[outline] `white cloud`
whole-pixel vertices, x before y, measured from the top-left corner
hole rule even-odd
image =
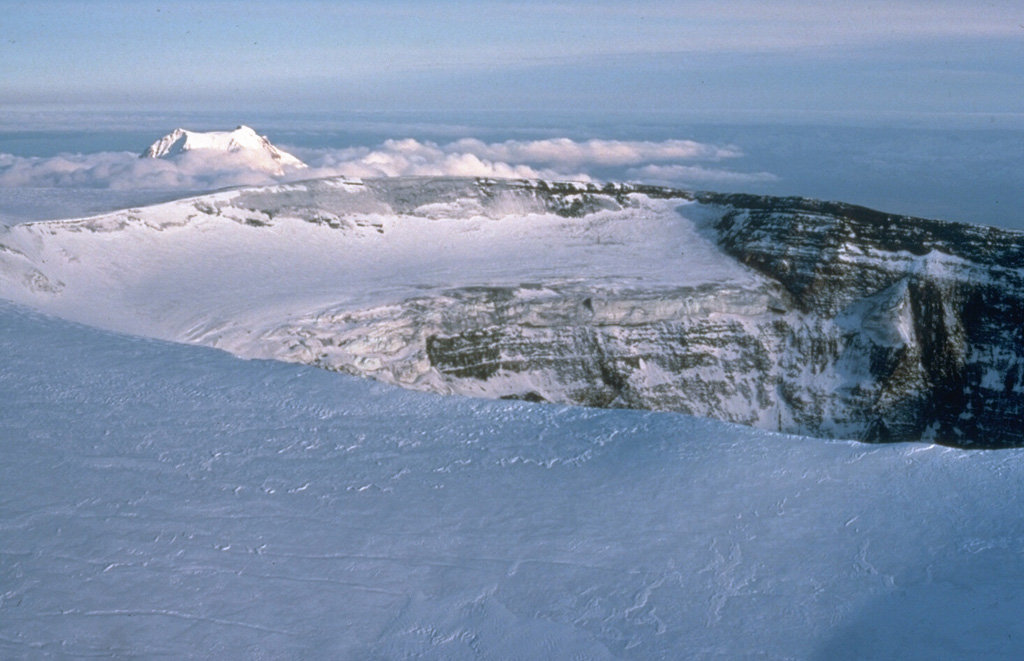
[[[630,169],[625,173],[632,179],[659,184],[690,186],[704,186],[708,185],[772,183],[778,181],[778,177],[768,172],[749,173],[695,166],[673,165],[648,165],[643,167]]]
[[[489,143],[474,139],[463,139],[443,144],[412,139],[387,140],[375,148],[317,149],[293,150],[310,165],[280,178],[252,169],[241,154],[194,150],[170,159],[146,159],[129,152],[105,152],[90,154],[66,154],[48,158],[27,158],[0,154],[0,188],[96,188],[114,190],[199,190],[241,185],[261,185],[292,178],[311,178],[343,175],[352,177],[449,176],[590,180],[598,170],[602,177],[632,178],[674,183],[759,182],[774,180],[769,173],[742,174],[725,169],[703,167],[698,164],[743,156],[737,148],[682,140],[667,140],[662,142],[602,140],[575,141],[567,138]]]
[[[65,154],[47,158],[0,155],[0,187],[49,188],[103,188],[115,190],[153,189],[157,190],[198,189],[210,189],[239,185],[255,185],[275,182],[274,178],[262,172],[253,170],[237,154],[197,152],[187,152],[172,160],[156,159],[143,159],[130,152],[104,152],[89,154]]]
[[[718,160],[742,155],[735,147],[723,147],[687,140],[669,140],[661,142],[639,141],[593,140],[578,142],[565,138],[524,142],[511,140],[501,143],[486,144],[476,139],[465,139],[453,143],[447,147],[455,151],[462,151],[495,160],[532,163],[542,163],[565,167],[577,167],[582,165],[603,166],[621,166],[652,162],[687,160]]]
[[[376,149],[354,148],[343,150],[312,150],[302,153],[313,168],[306,176],[326,176],[333,174],[364,177],[381,176],[437,175],[590,180],[594,169],[620,169],[627,166],[684,161],[718,161],[742,156],[742,152],[734,146],[720,146],[687,140],[645,141],[594,140],[576,141],[566,138],[488,143],[471,137],[442,145],[410,139],[386,141]]]
[[[385,141],[378,149],[355,148],[340,150],[321,150],[304,154],[311,168],[303,173],[303,177],[343,175],[357,177],[430,176],[469,176],[507,178],[565,178],[565,172],[548,169],[537,169],[524,163],[512,163],[493,160],[468,151],[460,151],[428,142],[421,142],[411,139]],[[578,173],[574,176],[586,178],[584,174]]]

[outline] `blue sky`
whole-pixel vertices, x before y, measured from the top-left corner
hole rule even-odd
[[[0,108],[209,109],[320,110],[524,110],[665,111],[716,114],[1016,114],[1024,112],[1024,7],[1018,0],[895,2],[648,0],[617,2],[518,1],[496,2],[450,0],[318,2],[310,0],[170,2],[150,0],[0,0]]]

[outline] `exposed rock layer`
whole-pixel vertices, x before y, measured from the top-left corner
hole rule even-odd
[[[787,432],[875,441],[931,440],[952,445],[998,447],[1024,444],[1024,299],[1024,242],[1013,232],[884,214],[859,207],[800,199],[701,194],[695,200],[719,210],[703,227],[726,253],[764,276],[759,288],[738,291],[718,287],[606,291],[593,287],[485,287],[453,290],[380,308],[323,315],[277,331],[277,340],[300,337],[294,359],[418,388],[457,393],[599,406],[678,411]],[[582,214],[623,204],[623,189],[594,190],[565,204],[561,191],[544,189],[547,210]],[[642,194],[686,198],[688,193],[649,188]]]

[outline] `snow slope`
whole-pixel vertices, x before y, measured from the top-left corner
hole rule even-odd
[[[0,444],[0,656],[7,658],[155,657],[190,658],[667,659],[690,658],[910,659],[1019,658],[1024,637],[1024,520],[1024,451],[972,452],[918,444],[873,446],[790,437],[676,415],[437,397],[296,365],[235,359],[225,353],[103,332],[0,303]]]
[[[238,157],[253,169],[260,170],[276,175],[283,175],[286,168],[305,168],[306,164],[293,155],[278,148],[271,143],[266,136],[261,136],[248,126],[241,125],[232,131],[196,132],[178,128],[155,142],[142,154],[142,158],[167,158],[194,151],[227,153]]]

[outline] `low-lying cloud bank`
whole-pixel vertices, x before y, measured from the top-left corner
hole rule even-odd
[[[766,172],[744,173],[722,167],[720,162],[744,155],[737,147],[707,144],[686,140],[646,141],[584,140],[557,139],[488,143],[475,139],[463,139],[444,144],[412,139],[386,141],[375,148],[361,147],[342,149],[288,149],[307,162],[309,168],[289,170],[282,178],[252,169],[239,154],[205,151],[186,152],[170,159],[141,158],[131,152],[104,152],[89,154],[65,154],[49,158],[27,157],[0,154],[0,188],[95,188],[115,190],[191,190],[267,184],[290,180],[332,176],[368,177],[425,175],[584,180],[616,178],[684,186],[755,183],[777,180]]]
[[[767,172],[738,172],[720,169],[711,169],[700,166],[672,164],[674,165],[648,165],[638,168],[631,168],[626,171],[627,177],[632,180],[637,180],[649,183],[671,185],[681,183],[695,186],[712,185],[770,183],[778,181],[779,177]]]
[[[115,190],[136,190],[141,189],[166,190],[218,188],[241,185],[257,185],[280,181],[265,173],[255,170],[235,153],[197,152],[184,153],[171,159],[140,158],[131,152],[103,152],[88,154],[64,154],[49,158],[12,156],[0,153],[0,187],[20,188],[101,188]]]

